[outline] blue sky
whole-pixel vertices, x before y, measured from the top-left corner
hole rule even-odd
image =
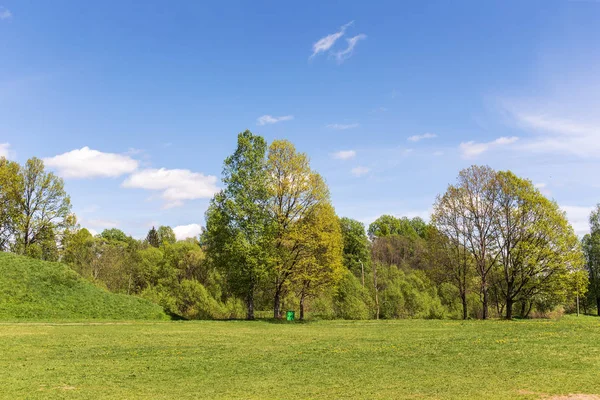
[[[210,197],[219,186],[223,159],[235,149],[236,134],[247,128],[269,140],[286,138],[311,157],[312,166],[327,179],[337,213],[369,223],[381,214],[428,217],[436,195],[454,181],[459,170],[472,164],[487,164],[497,169],[509,169],[532,180],[546,195],[555,199],[566,211],[578,234],[585,233],[590,208],[600,201],[600,74],[600,0],[509,1],[339,2],[289,2],[105,1],[101,2],[0,0],[0,154],[21,162],[32,156],[44,158],[49,168],[63,177],[81,224],[97,232],[115,226],[139,238],[153,225],[171,225],[181,237],[197,233]]]

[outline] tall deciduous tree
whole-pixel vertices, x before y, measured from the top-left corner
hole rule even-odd
[[[3,157],[0,157],[0,251],[5,251],[9,249],[12,240],[14,240],[14,232],[19,223],[21,215],[19,209],[21,193],[22,193],[22,177],[20,173],[20,167],[17,163],[10,161]]]
[[[209,257],[224,273],[231,291],[235,294],[244,298],[247,308],[247,319],[254,319],[254,296],[259,283],[266,275],[269,269],[270,261],[272,223],[269,208],[270,195],[265,165],[267,145],[262,137],[254,135],[248,130],[238,135],[237,150],[225,160],[223,174],[224,189],[213,197],[206,213],[206,230],[202,238]]]
[[[590,223],[591,233],[584,236],[582,243],[586,261],[586,266],[589,278],[589,295],[597,305],[597,314],[600,315],[600,203],[591,214],[590,217]]]
[[[304,241],[308,239],[297,235],[297,225],[310,216],[318,206],[329,202],[329,194],[327,186],[320,175],[311,170],[308,157],[303,153],[298,153],[291,142],[283,140],[277,140],[270,144],[267,165],[270,191],[271,195],[270,202],[271,215],[275,224],[275,262],[273,267],[274,283],[274,318],[281,318],[281,299],[285,292],[290,281],[295,276],[304,256],[302,248]]]
[[[434,206],[434,219],[437,228],[441,231],[453,231],[457,238],[457,243],[463,243],[475,260],[475,266],[481,282],[482,306],[482,319],[488,319],[489,289],[489,274],[496,263],[500,254],[496,239],[497,232],[494,228],[494,223],[498,215],[496,198],[498,194],[498,187],[495,171],[486,166],[474,166],[460,171],[456,185],[450,185],[444,195],[438,197]],[[447,226],[455,222],[457,226]]]
[[[22,192],[19,203],[20,218],[14,233],[16,244],[16,252],[23,254],[29,254],[31,246],[49,240],[53,240],[57,243],[62,240],[62,234],[74,220],[69,218],[71,209],[70,198],[65,192],[63,180],[53,174],[44,170],[44,163],[39,159],[31,158],[21,170],[22,182]],[[53,234],[54,238],[48,238],[49,233]]]
[[[333,207],[329,203],[324,203],[315,207],[312,213],[298,223],[296,231],[299,260],[298,268],[293,278],[294,282],[299,286],[300,310],[300,320],[304,320],[306,303],[309,298],[313,297],[326,288],[331,287],[340,280],[343,274],[342,254],[343,244],[339,220]]]
[[[535,188],[532,182],[519,178],[510,172],[498,172],[497,214],[493,225],[497,246],[500,250],[499,262],[501,266],[499,286],[505,299],[506,319],[512,319],[515,300],[525,301],[535,295],[555,288],[554,283],[558,280],[568,281],[568,274],[576,273],[583,268],[583,257],[578,240],[565,216],[556,203],[548,200]]]
[[[157,234],[160,245],[170,244],[174,244],[177,241],[176,236],[172,228],[168,226],[160,226],[157,231]]]

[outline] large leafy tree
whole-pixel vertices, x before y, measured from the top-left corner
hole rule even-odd
[[[162,245],[169,244],[173,244],[177,241],[176,236],[172,228],[168,226],[159,226],[158,230],[157,231],[158,240],[161,246]]]
[[[565,216],[556,203],[545,198],[530,181],[519,178],[510,172],[498,172],[496,178],[498,183],[497,212],[492,229],[496,232],[495,236],[500,253],[499,262],[501,268],[498,285],[505,300],[506,318],[511,319],[513,315],[513,306],[516,300],[527,301],[538,294],[561,289],[561,285],[556,285],[559,281],[568,282],[571,275],[580,273],[583,267],[583,258],[579,242]]]
[[[444,195],[438,197],[434,205],[433,220],[437,229],[443,232],[452,232],[456,245],[463,245],[474,259],[475,267],[480,279],[482,300],[482,316],[484,320],[488,318],[490,274],[497,261],[500,254],[496,239],[497,231],[493,228],[498,215],[496,198],[498,194],[498,186],[495,171],[487,166],[473,166],[460,171],[456,185],[450,185]]]
[[[322,177],[310,168],[309,160],[306,154],[297,152],[292,143],[284,140],[277,140],[270,144],[267,165],[270,194],[270,210],[275,226],[275,258],[273,267],[274,287],[274,318],[281,318],[281,299],[288,289],[288,285],[297,273],[298,268],[302,265],[304,257],[311,257],[311,254],[305,252],[303,244],[310,239],[306,234],[302,235],[303,230],[298,227],[316,211],[319,206],[329,203],[329,191]]]
[[[342,236],[338,217],[336,216],[334,208],[328,202],[317,206],[314,211],[299,223],[294,233],[297,237],[297,245],[300,249],[297,253],[299,257],[298,267],[293,279],[299,288],[300,308],[300,320],[304,319],[306,303],[308,299],[317,295],[325,289],[331,287],[340,280],[344,273],[342,252],[343,248]]]
[[[0,157],[0,251],[8,250],[14,234],[15,229],[18,225],[21,216],[19,208],[22,189],[22,176],[20,173],[20,167],[17,163],[10,161],[3,157]]]
[[[70,197],[65,193],[63,180],[51,173],[45,171],[43,162],[39,159],[31,158],[21,170],[22,192],[19,201],[19,217],[13,233],[15,238],[15,250],[21,254],[35,255],[33,244],[40,246],[44,242],[53,241],[57,243],[61,242],[65,232],[74,223],[74,219],[70,217],[71,208]],[[49,237],[50,233],[54,237]]]
[[[585,256],[586,266],[589,278],[589,295],[593,300],[596,303],[598,316],[600,313],[600,205],[598,205],[590,216],[590,223],[591,233],[584,236],[582,243]]]
[[[254,299],[257,288],[268,272],[271,260],[271,216],[269,212],[270,193],[267,180],[266,159],[267,144],[262,137],[253,135],[249,130],[239,134],[236,151],[225,160],[223,174],[224,189],[214,196],[206,213],[206,230],[203,236],[203,241],[206,246],[207,254],[214,264],[223,271],[231,291],[245,300],[248,319],[254,319]]]

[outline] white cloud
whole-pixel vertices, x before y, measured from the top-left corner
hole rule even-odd
[[[83,222],[87,225],[91,226],[95,228],[104,229],[109,229],[118,227],[119,225],[118,221],[111,220],[97,219],[93,219],[87,220],[88,219],[81,221]]]
[[[268,124],[272,124],[284,121],[292,120],[294,118],[293,115],[282,116],[278,117],[274,117],[270,115],[263,115],[257,119],[257,123],[260,127],[261,126]]]
[[[359,167],[356,167],[351,170],[352,175],[356,177],[360,177],[365,175],[370,172],[370,169],[366,167],[361,166],[357,166]]]
[[[90,228],[86,228],[92,236],[94,236],[98,235],[98,231],[94,229]]]
[[[550,114],[544,114],[532,112],[512,112],[512,115],[518,125],[523,129],[533,131],[537,134],[523,142],[520,148],[527,151],[538,153],[548,153],[563,154],[586,158],[595,158],[600,157],[600,123],[595,124],[584,121],[557,117]]]
[[[411,136],[407,138],[407,140],[413,142],[417,142],[426,139],[432,139],[437,137],[437,135],[435,134],[430,133],[426,133],[424,134]]]
[[[520,139],[517,137],[501,137],[493,141],[485,143],[478,143],[473,141],[465,142],[461,143],[459,147],[461,151],[464,158],[472,158],[477,156],[491,149],[506,145],[513,144]]]
[[[173,230],[178,241],[179,240],[183,240],[187,238],[197,237],[201,232],[201,226],[198,224],[191,224],[187,225],[183,225],[174,227]]]
[[[0,20],[3,20],[12,18],[13,15],[10,10],[7,9],[3,7],[0,7]]]
[[[177,207],[183,205],[183,200],[189,200],[205,198],[210,198],[219,190],[216,184],[218,179],[214,176],[197,173],[184,169],[162,169],[147,169],[135,172],[124,181],[122,186],[126,188],[137,188],[149,190],[161,191],[161,196],[165,201],[165,208]]]
[[[346,160],[354,158],[356,155],[356,151],[352,150],[343,150],[331,154],[334,159]]]
[[[344,124],[340,124],[334,123],[336,124],[329,124],[328,123],[327,128],[338,130],[345,130],[355,128],[356,128],[360,125],[358,123]]]
[[[43,159],[44,163],[51,168],[55,168],[60,176],[67,178],[83,178],[106,177],[117,177],[127,173],[131,173],[137,169],[139,162],[126,155],[111,153],[106,153],[91,149],[87,146],[80,149],[76,149],[56,156]]]
[[[367,36],[364,34],[360,34],[348,39],[347,38],[348,47],[344,50],[334,53],[334,55],[339,63],[341,63],[352,56],[354,48],[359,40],[366,39]]]
[[[11,158],[10,144],[8,143],[0,143],[0,157]]]
[[[313,44],[313,54],[308,58],[312,58],[318,54],[324,52],[328,51],[334,45],[338,39],[344,35],[346,29],[353,24],[354,20],[341,27],[339,31],[328,35],[320,39]]]
[[[573,227],[576,234],[582,236],[589,233],[589,218],[590,214],[594,209],[594,207],[576,206],[561,206],[561,209],[566,212],[569,221]]]

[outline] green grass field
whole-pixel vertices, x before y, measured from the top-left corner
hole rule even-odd
[[[59,398],[74,399],[191,398],[235,398],[252,399],[277,398],[454,399],[533,399],[572,393],[600,393],[600,318],[568,316],[560,320],[502,321],[452,321],[402,320],[398,321],[282,323],[232,321],[93,323],[0,323],[0,397],[9,399],[20,398],[36,399]]]

